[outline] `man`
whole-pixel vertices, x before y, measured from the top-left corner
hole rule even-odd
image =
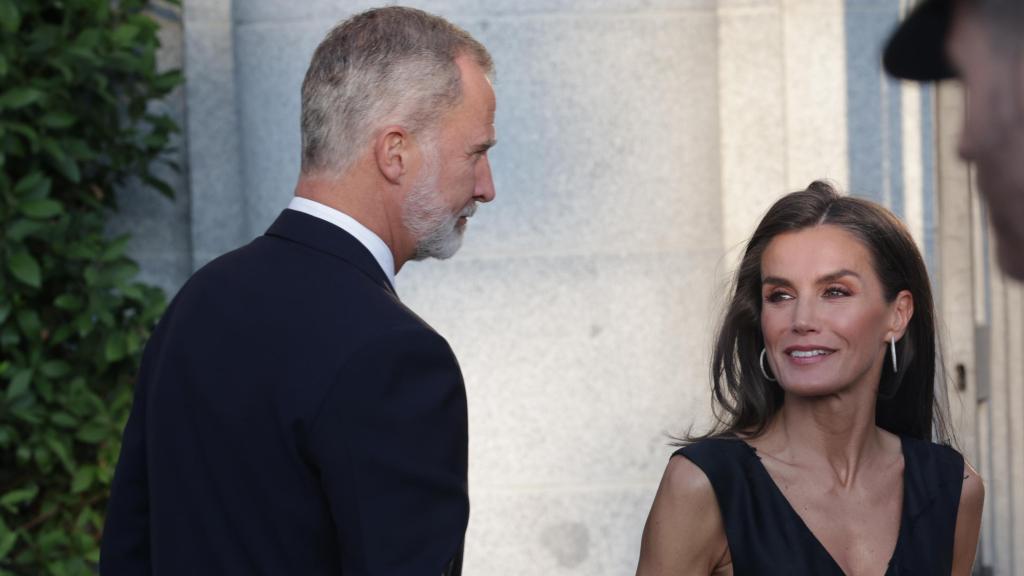
[[[409,260],[453,255],[476,204],[495,198],[487,151],[495,142],[491,59],[483,45],[447,21],[414,9],[391,7],[361,13],[333,29],[315,51],[302,88],[302,170],[292,202],[264,236],[197,271],[175,298],[147,346],[112,490],[101,553],[101,574],[161,574],[432,575],[461,573],[461,548],[468,519],[466,399],[460,371],[448,343],[401,303],[393,291],[394,275]]]
[[[986,202],[997,240],[1000,265],[1006,273],[1024,281],[1024,0],[924,0],[907,18],[891,37],[885,50],[884,61],[887,71],[896,77],[927,81],[959,76],[966,90],[967,106],[959,147],[960,156],[976,165],[979,188]]]

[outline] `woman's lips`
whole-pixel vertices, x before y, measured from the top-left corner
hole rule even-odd
[[[806,365],[819,363],[830,357],[835,351],[835,349],[819,346],[795,346],[785,349],[785,353],[790,362],[799,365]]]

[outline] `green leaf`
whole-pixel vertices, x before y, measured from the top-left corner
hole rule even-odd
[[[0,26],[6,33],[13,33],[17,31],[20,25],[21,19],[18,9],[11,0],[0,0]]]
[[[20,242],[27,237],[34,235],[46,229],[46,224],[40,221],[24,219],[17,219],[9,226],[6,232],[7,237],[13,241]]]
[[[126,349],[129,354],[134,354],[142,348],[142,344],[141,340],[137,334],[133,332],[129,332],[126,336]]]
[[[18,533],[7,529],[0,531],[0,560],[7,557],[7,556],[13,548],[16,543],[18,538]]]
[[[39,315],[35,310],[29,309],[24,309],[16,311],[16,319],[23,335],[29,338],[37,338],[41,331],[41,324]]]
[[[50,421],[59,426],[67,428],[73,428],[77,426],[78,420],[72,415],[65,412],[56,412],[50,416]]]
[[[11,310],[10,304],[5,303],[0,305],[0,324],[3,324],[8,316]]]
[[[56,111],[47,113],[39,119],[39,124],[49,128],[60,129],[69,127],[75,124],[77,119],[74,115],[67,112]]]
[[[171,198],[175,198],[175,192],[174,188],[161,179],[149,176],[143,178],[143,181],[147,184],[157,189],[160,193],[166,197]]]
[[[18,181],[13,190],[14,194],[18,196],[28,196],[38,194],[40,190],[43,190],[42,197],[48,195],[51,187],[51,180],[45,176],[44,172],[34,171],[29,174]]]
[[[107,262],[115,260],[123,255],[131,238],[129,235],[123,235],[113,240],[103,251],[100,257],[101,261]]]
[[[6,76],[9,69],[9,66],[6,58],[0,53],[0,77]]]
[[[10,257],[8,263],[8,268],[15,278],[24,283],[35,288],[39,288],[41,284],[41,271],[38,263],[32,255],[25,250],[22,249],[13,253]]]
[[[20,335],[17,329],[13,326],[5,326],[1,332],[0,330],[0,348],[9,348],[17,345],[20,341]]]
[[[139,32],[139,28],[132,24],[122,24],[115,29],[111,35],[111,40],[116,44],[121,45],[125,45],[132,41]]]
[[[167,92],[183,82],[183,76],[181,70],[172,70],[160,74],[155,78],[153,84],[155,88],[161,92]]]
[[[45,96],[45,93],[35,88],[29,87],[17,87],[5,91],[0,97],[0,108],[17,109],[23,108],[40,100]]]
[[[52,403],[54,395],[54,388],[52,380],[44,377],[34,379],[33,384],[33,391],[35,392],[35,396],[47,403]]]
[[[76,311],[82,307],[82,301],[80,297],[72,294],[62,294],[55,299],[54,303],[58,308],[69,311]]]
[[[140,302],[144,300],[144,295],[140,285],[136,283],[126,286],[121,289],[121,293],[128,299]]]
[[[21,396],[27,392],[34,372],[30,369],[23,369],[12,379],[8,387],[6,396],[8,400],[13,400]]]
[[[30,217],[40,219],[50,218],[63,212],[63,206],[60,202],[49,199],[41,199],[18,203],[18,207],[21,212]]]
[[[38,133],[30,126],[22,123],[12,122],[6,123],[6,129],[19,134],[23,136],[33,148],[34,151],[39,142]]]
[[[39,468],[47,475],[52,471],[53,463],[52,452],[41,446],[37,446],[35,450],[33,450],[33,458]]]
[[[55,454],[67,472],[72,472],[76,470],[75,464],[66,445],[53,436],[46,439],[46,443],[54,455]]]
[[[65,153],[57,143],[52,140],[43,140],[42,145],[43,149],[48,153],[56,169],[66,178],[72,182],[77,183],[80,181],[80,173],[76,161]]]
[[[105,281],[111,285],[116,286],[125,283],[139,273],[139,266],[131,261],[122,261],[112,265],[105,269],[103,275]]]
[[[125,346],[124,334],[120,332],[114,332],[108,336],[104,350],[104,357],[109,362],[115,362],[122,359],[126,353]]]
[[[97,46],[106,31],[98,28],[87,28],[79,33],[74,42],[74,46],[88,49]],[[105,4],[105,2],[96,2],[93,4]]]
[[[23,504],[31,502],[35,498],[39,491],[38,486],[33,483],[25,487],[5,493],[0,499],[0,505],[13,512],[15,511],[18,504]]]
[[[66,53],[75,57],[87,65],[94,66],[98,65],[102,62],[100,59],[91,47],[86,46],[72,45],[66,49]]]
[[[64,342],[74,333],[74,329],[69,324],[63,324],[58,327],[51,336],[50,341],[50,346],[56,346]]]
[[[78,469],[73,476],[71,487],[71,492],[75,494],[83,492],[92,486],[96,476],[96,470],[95,466],[85,466]]]
[[[101,423],[94,421],[85,424],[80,428],[75,437],[82,442],[90,444],[96,444],[108,438],[110,434],[109,428]]]
[[[64,141],[64,149],[73,157],[78,159],[87,160],[95,159],[97,155],[89,144],[83,140],[76,138],[66,138]]]
[[[40,365],[40,371],[47,377],[56,379],[67,375],[71,370],[70,366],[67,362],[60,360],[50,360]]]

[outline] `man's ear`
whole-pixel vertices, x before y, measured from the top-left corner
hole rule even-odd
[[[889,337],[899,340],[904,334],[914,313],[914,303],[912,293],[908,290],[902,290],[897,295],[892,305],[892,312]]]
[[[411,142],[408,132],[400,126],[390,126],[383,129],[374,142],[374,154],[377,166],[383,177],[393,184],[399,184],[402,177],[406,171],[412,149]]]

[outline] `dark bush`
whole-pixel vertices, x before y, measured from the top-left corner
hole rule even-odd
[[[165,305],[161,290],[135,282],[138,266],[124,255],[128,237],[110,238],[104,229],[116,206],[116,191],[138,183],[169,195],[172,190],[151,171],[163,159],[177,125],[151,105],[180,84],[179,72],[157,72],[158,24],[145,13],[145,3],[137,0],[0,0],[0,341],[0,574],[77,574],[94,572],[106,503],[143,344]]]

